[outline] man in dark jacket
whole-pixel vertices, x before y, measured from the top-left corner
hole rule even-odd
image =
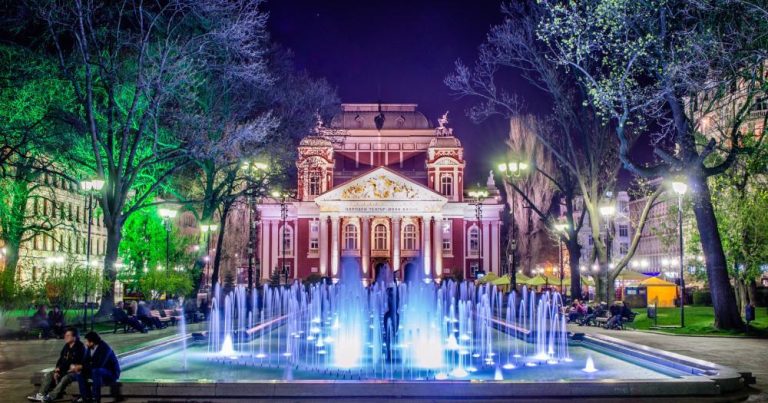
[[[85,345],[87,349],[83,363],[77,370],[77,374],[76,378],[78,382],[81,397],[74,401],[79,403],[90,402],[100,403],[101,399],[101,389],[102,385],[108,385],[118,381],[120,374],[120,367],[119,362],[115,354],[109,345],[95,332],[90,332],[85,335]],[[92,379],[92,386],[88,384],[88,379]]]
[[[146,334],[147,330],[146,327],[136,318],[127,314],[124,309],[124,305],[123,301],[119,301],[113,309],[112,314],[115,321],[126,324],[130,326],[136,330]]]
[[[60,398],[69,384],[75,381],[76,378],[75,367],[82,365],[86,348],[80,340],[77,329],[68,327],[64,333],[64,338],[65,344],[60,353],[60,355],[54,369],[45,373],[39,391],[36,395],[28,396],[28,400],[35,401],[50,402]]]

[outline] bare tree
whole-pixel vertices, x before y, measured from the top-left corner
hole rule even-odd
[[[239,80],[260,80],[265,67],[263,61],[266,15],[259,9],[261,1],[233,1],[219,0],[199,2],[189,0],[155,1],[128,1],[106,4],[76,0],[59,2],[29,1],[47,29],[58,59],[60,74],[70,82],[75,98],[74,107],[61,111],[61,118],[72,126],[81,137],[73,138],[74,162],[88,167],[93,175],[105,178],[106,184],[99,197],[107,230],[107,247],[104,272],[111,284],[116,278],[115,266],[123,224],[132,213],[151,204],[163,185],[185,162],[182,143],[164,124],[176,113],[195,103],[196,88],[204,82],[202,75],[211,68],[205,62],[239,60],[232,68],[220,68],[220,73]],[[100,315],[110,312],[114,298],[114,290],[111,286],[103,295]],[[209,54],[226,54],[228,59],[212,59]]]

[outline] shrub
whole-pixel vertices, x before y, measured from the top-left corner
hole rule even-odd
[[[712,306],[712,299],[710,291],[695,291],[693,294],[693,305],[706,306]]]

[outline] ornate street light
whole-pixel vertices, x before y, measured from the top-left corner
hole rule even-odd
[[[90,275],[90,265],[91,245],[93,206],[93,198],[94,194],[98,194],[103,188],[105,184],[104,180],[95,177],[94,179],[81,181],[80,186],[81,190],[86,193],[86,202],[88,210],[87,235],[86,254],[86,270]],[[89,287],[88,286],[90,282],[86,281],[84,300],[83,317],[83,330],[87,332],[87,312]],[[91,326],[93,329],[93,322]]]
[[[256,247],[255,242],[255,230],[256,222],[253,217],[257,214],[254,210],[255,206],[254,181],[255,176],[261,173],[266,173],[269,167],[266,163],[246,160],[242,163],[241,168],[244,171],[247,183],[246,192],[246,197],[248,212],[248,240],[247,244],[248,262],[248,289],[252,291],[253,285],[253,273]],[[264,262],[260,262],[259,268],[256,274],[256,284],[259,285],[261,274],[261,265]]]
[[[482,271],[483,263],[482,227],[481,221],[482,219],[482,206],[483,202],[488,196],[488,191],[480,189],[471,191],[467,194],[473,199],[470,203],[475,207],[475,215],[478,232],[478,271]],[[476,274],[472,273],[476,276]]]
[[[160,208],[158,211],[160,216],[162,217],[166,232],[166,257],[165,268],[168,269],[171,267],[169,265],[170,245],[171,219],[177,216],[177,210],[173,209],[165,208]]]
[[[530,166],[526,160],[520,159],[513,159],[509,161],[498,165],[498,170],[504,180],[514,186],[514,183],[522,178],[528,173]],[[511,257],[512,263],[509,270],[512,276],[512,284],[513,288],[516,287],[517,257],[517,247],[516,242],[517,228],[515,218],[515,202],[509,202],[510,210],[512,231]]]
[[[560,292],[564,295],[563,291],[564,271],[564,264],[563,247],[562,249],[563,242],[563,238],[567,235],[567,231],[569,227],[568,223],[562,221],[554,224],[555,229],[558,233],[559,260],[560,278]]]
[[[609,266],[612,261],[612,251],[613,241],[611,232],[613,227],[613,218],[616,212],[615,206],[611,202],[612,192],[608,191],[606,195],[608,199],[607,203],[599,207],[599,214],[606,219],[606,255]],[[605,298],[609,298],[608,293],[610,289],[606,278],[605,285]],[[605,274],[607,277],[607,273],[610,267],[608,267],[600,274]]]
[[[685,292],[684,269],[683,221],[682,212],[683,195],[687,192],[688,186],[685,182],[674,181],[671,184],[674,191],[678,196],[678,215],[677,219],[678,223],[679,258],[680,284],[681,288],[680,297],[680,313],[681,327],[685,327],[684,310],[684,298]]]
[[[281,266],[279,274],[285,276],[285,282],[288,283],[289,274],[285,265],[286,257],[286,250],[285,239],[288,208],[287,199],[294,197],[294,193],[287,191],[275,190],[271,192],[271,196],[279,201],[281,209],[282,231],[280,239],[278,243],[278,255],[282,256]]]

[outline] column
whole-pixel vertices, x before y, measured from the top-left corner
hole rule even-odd
[[[269,268],[270,262],[269,258],[270,238],[270,229],[271,221],[262,220],[260,232],[260,263],[261,279],[269,279]],[[209,261],[209,265],[213,264]]]
[[[271,227],[271,256],[270,263],[268,269],[270,276],[278,265],[279,243],[279,228],[281,224],[281,221],[273,221]]]
[[[322,276],[327,276],[328,270],[328,215],[321,215],[320,218],[319,253],[319,264],[320,272]]]
[[[434,239],[433,247],[434,249],[434,268],[435,266],[434,275],[435,278],[442,275],[443,268],[442,261],[442,250],[443,252],[442,243],[442,230],[443,224],[442,215],[435,216],[433,228],[434,234],[433,240]]]
[[[486,273],[490,273],[490,257],[489,248],[491,241],[490,234],[489,221],[482,221],[481,237],[482,247],[481,252],[482,266],[482,270]]]
[[[400,225],[401,221],[400,217],[392,217],[391,220],[392,246],[392,270],[396,272],[400,269]]]
[[[370,218],[366,216],[361,216],[361,224],[362,228],[361,233],[361,263],[363,274],[364,276],[368,275],[369,271],[370,257]]]
[[[331,236],[332,240],[331,259],[331,273],[334,278],[338,276],[340,253],[339,249],[340,245],[339,235],[340,217],[336,216],[332,216],[331,219],[332,228],[331,229],[332,233]]]
[[[299,251],[298,244],[298,238],[299,232],[298,219],[294,219],[292,222],[293,224],[293,228],[292,237],[293,235],[292,244],[293,250],[291,251],[293,255],[293,264],[292,269],[293,275],[293,279],[298,279],[298,249]]]
[[[423,271],[426,276],[430,275],[432,265],[431,264],[431,217],[427,216],[422,216],[422,247]]]

